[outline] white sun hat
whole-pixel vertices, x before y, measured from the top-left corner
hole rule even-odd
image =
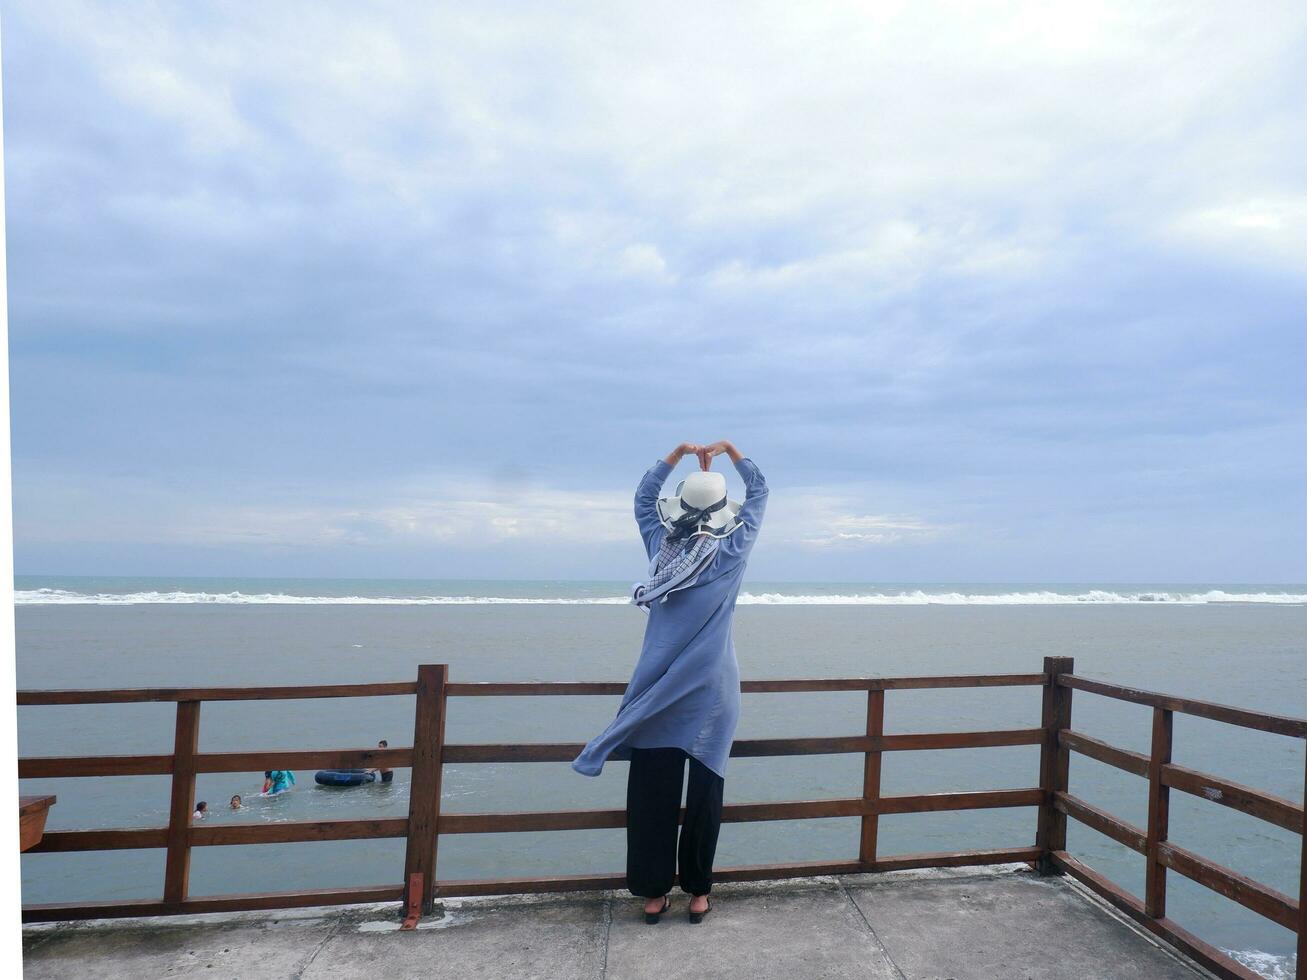
[[[741,525],[738,516],[741,504],[727,498],[726,479],[722,474],[710,471],[697,471],[678,484],[674,495],[657,499],[657,512],[661,521],[669,531],[689,525],[693,526],[692,534],[705,534],[720,538],[728,535]]]

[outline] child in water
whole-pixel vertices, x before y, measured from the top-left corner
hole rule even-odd
[[[377,778],[382,784],[389,783],[393,780],[393,771],[385,768],[375,768],[367,770],[377,774]],[[378,749],[384,749],[388,748],[388,740],[383,739],[378,742]]]
[[[242,800],[240,795],[234,795],[230,801],[230,810],[238,810],[243,808]]]
[[[202,819],[207,816],[208,809],[206,801],[199,801],[196,806],[193,816],[194,819]]]
[[[262,792],[267,796],[275,795],[290,790],[295,784],[296,780],[293,772],[288,770],[265,771],[265,781]]]

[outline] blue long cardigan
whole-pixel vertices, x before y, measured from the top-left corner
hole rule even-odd
[[[655,602],[650,609],[641,653],[613,722],[589,743],[570,765],[580,774],[597,777],[607,759],[630,760],[630,747],[680,747],[723,779],[740,711],[739,671],[732,639],[732,619],[747,560],[758,534],[769,492],[760,470],[746,457],[734,465],[746,486],[746,498],[739,511],[740,527],[721,540],[714,557],[693,586],[671,593],[665,602]],[[656,513],[656,501],[672,467],[660,459],[642,478],[635,494],[635,514],[649,559],[658,550],[666,532]]]

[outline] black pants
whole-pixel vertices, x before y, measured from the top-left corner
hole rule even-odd
[[[712,882],[712,867],[720,824],[724,779],[678,747],[632,748],[627,787],[627,886],[634,896],[654,898],[670,892],[679,861],[679,884],[682,891],[692,895],[709,894]],[[690,766],[685,819],[678,842],[677,830],[687,758]]]

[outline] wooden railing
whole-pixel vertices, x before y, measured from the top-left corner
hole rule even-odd
[[[1302,857],[1302,887],[1298,901],[1168,842],[1167,807],[1170,788],[1199,795],[1303,835],[1303,805],[1171,764],[1171,717],[1178,711],[1259,730],[1307,739],[1307,721],[1121,687],[1073,675],[1071,658],[1046,658],[1042,673],[920,677],[745,681],[743,693],[866,691],[866,727],[862,735],[738,740],[731,746],[733,758],[848,753],[864,755],[862,794],[848,798],[729,804],[723,807],[723,823],[859,816],[861,820],[857,858],[718,868],[714,880],[734,881],[921,868],[1026,862],[1046,873],[1067,872],[1151,931],[1187,952],[1220,976],[1250,980],[1258,976],[1165,916],[1166,871],[1176,871],[1297,932],[1301,964],[1305,929],[1302,890],[1307,890],[1307,856]],[[26,905],[24,921],[189,913],[408,900],[411,921],[432,909],[434,897],[624,888],[623,874],[481,879],[437,879],[437,846],[441,835],[624,827],[625,811],[593,809],[498,813],[441,813],[441,779],[444,763],[561,762],[573,760],[583,747],[580,743],[446,744],[446,707],[452,697],[622,695],[625,684],[581,682],[449,682],[447,665],[423,665],[415,683],[266,688],[218,688],[19,692],[19,705],[176,702],[176,741],[171,755],[20,758],[19,778],[171,775],[170,820],[166,827],[48,832],[32,853],[147,848],[167,849],[161,898],[107,903]],[[292,822],[254,826],[192,826],[196,774],[337,766],[412,769],[408,818]],[[408,748],[209,753],[198,752],[200,706],[203,701],[396,696],[416,694],[413,746]],[[378,838],[406,838],[405,870],[400,883],[321,890],[196,897],[189,893],[190,852],[193,847]],[[1041,726],[1033,729],[886,735],[883,716],[887,690],[1037,686],[1043,690]],[[1039,784],[1025,788],[907,795],[881,794],[882,753],[1015,745],[1040,745]],[[1039,808],[1035,846],[883,856],[877,851],[880,815],[1026,806]],[[1149,827],[1136,828],[1068,794],[1069,759],[1074,751],[1149,779]],[[1077,689],[1154,707],[1153,752],[1145,757],[1071,730],[1071,694]],[[1148,890],[1142,902],[1068,854],[1065,839],[1069,816],[1146,856]]]
[[[1072,658],[1047,658],[1045,664],[1051,683],[1045,686],[1043,724],[1056,741],[1056,753],[1045,753],[1043,761],[1052,768],[1041,772],[1041,784],[1049,790],[1049,800],[1041,810],[1039,840],[1043,868],[1070,874],[1153,933],[1188,953],[1217,975],[1240,980],[1260,980],[1260,975],[1189,932],[1166,915],[1167,870],[1176,872],[1297,933],[1297,976],[1307,976],[1307,846],[1301,847],[1297,900],[1169,841],[1169,791],[1175,789],[1230,808],[1291,831],[1307,842],[1303,804],[1172,763],[1173,719],[1175,711],[1235,726],[1307,740],[1307,719],[1275,715],[1120,686],[1074,675]],[[1068,792],[1069,757],[1073,751],[1148,780],[1147,828],[1140,828],[1111,815]],[[1116,747],[1071,729],[1071,695],[1076,690],[1152,707],[1152,742],[1147,755]],[[1070,855],[1066,849],[1066,817],[1073,818],[1145,857],[1145,894],[1142,901]]]

